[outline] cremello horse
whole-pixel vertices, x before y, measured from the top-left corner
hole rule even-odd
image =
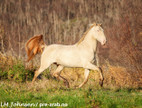
[[[80,41],[73,45],[61,45],[55,44],[47,46],[48,45],[42,44],[44,45],[44,49],[42,54],[41,55],[41,63],[40,68],[36,71],[35,72],[34,79],[33,77],[32,84],[36,79],[39,74],[40,74],[52,64],[54,63],[58,64],[58,65],[57,69],[53,72],[53,76],[60,78],[67,82],[67,86],[69,87],[69,83],[68,82],[65,78],[60,75],[61,71],[64,67],[64,66],[69,67],[80,67],[85,68],[85,72],[84,75],[85,79],[84,80],[79,86],[79,88],[81,87],[87,82],[90,70],[96,70],[100,73],[100,77],[101,85],[103,84],[103,76],[101,70],[97,66],[92,63],[95,57],[96,49],[97,45],[97,41],[99,41],[103,46],[106,42],[106,38],[104,34],[104,32],[100,25],[101,24],[98,24],[94,23],[84,34]]]

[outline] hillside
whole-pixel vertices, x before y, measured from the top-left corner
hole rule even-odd
[[[31,37],[38,34],[43,34],[47,45],[55,43],[60,44],[73,44],[77,42],[82,36],[85,31],[90,27],[87,25],[94,22],[101,23],[108,41],[107,40],[107,45],[103,47],[99,44],[98,45],[99,49],[97,53],[99,54],[100,62],[102,68],[106,77],[105,83],[108,82],[107,78],[116,82],[120,82],[118,85],[123,86],[120,83],[125,83],[124,85],[131,82],[130,86],[142,87],[142,4],[141,0],[110,0],[87,0],[35,0],[0,0],[0,51],[2,54],[11,55],[22,60],[26,59],[26,56],[24,48],[25,42]]]

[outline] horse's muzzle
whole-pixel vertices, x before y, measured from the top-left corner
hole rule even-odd
[[[103,47],[105,45],[107,41],[105,39],[102,43]]]

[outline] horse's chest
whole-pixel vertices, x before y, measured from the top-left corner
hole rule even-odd
[[[88,56],[88,61],[90,61],[90,62],[94,60],[94,54],[90,54],[90,56]]]
[[[82,53],[80,57],[81,57],[81,59],[85,61],[90,62],[93,60],[94,60],[94,52],[86,52]]]

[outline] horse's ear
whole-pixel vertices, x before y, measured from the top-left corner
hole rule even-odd
[[[97,25],[100,26],[103,24],[101,23],[99,24]]]
[[[94,25],[92,24],[87,25],[90,27]]]
[[[92,24],[95,26],[98,24],[94,23]]]
[[[93,24],[89,24],[89,27],[98,25],[95,23],[91,23]]]

